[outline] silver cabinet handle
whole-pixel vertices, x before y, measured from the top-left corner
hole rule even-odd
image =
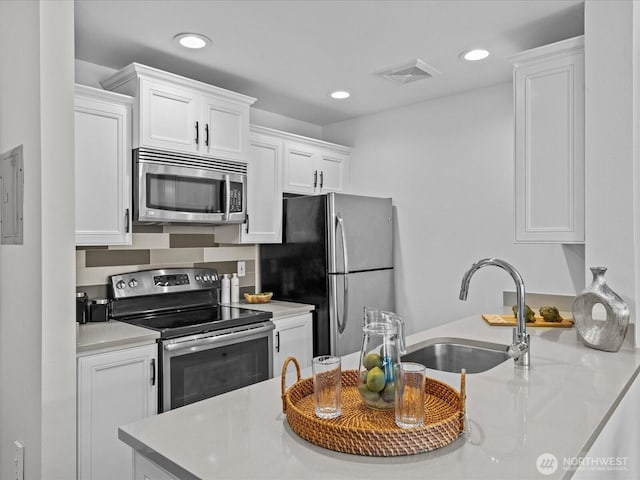
[[[151,385],[154,386],[155,386],[156,382],[156,364],[155,366],[156,361],[155,359],[151,359],[150,365],[151,375]]]
[[[320,189],[324,188],[323,187],[323,171],[320,171]]]
[[[280,352],[280,332],[276,332],[276,342],[277,340],[276,347],[276,352]]]
[[[207,122],[205,125],[205,146],[209,146],[209,126]]]
[[[314,177],[313,188],[315,189],[317,186],[318,172],[316,169],[314,172]]]
[[[195,124],[195,129],[196,133],[195,140],[196,145],[200,144],[199,143],[199,123],[197,120]]]
[[[336,311],[336,316],[339,333],[343,333],[347,325],[348,311],[348,275],[349,271],[348,262],[348,257],[346,241],[346,237],[344,225],[344,221],[340,215],[336,213],[336,223],[340,230],[343,249],[343,270],[344,268],[343,277],[343,321],[340,323],[340,316],[338,311]],[[335,240],[335,244],[337,244],[337,237]],[[338,229],[336,228],[336,238]]]

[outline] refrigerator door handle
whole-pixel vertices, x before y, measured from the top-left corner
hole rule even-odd
[[[340,215],[336,213],[336,225],[339,227],[341,234],[343,257],[343,267],[344,271],[343,280],[343,322],[340,322],[340,315],[336,308],[336,315],[338,331],[341,335],[345,331],[348,315],[348,275],[349,271],[348,264],[348,257],[346,241],[346,237],[344,225],[344,221]],[[337,239],[336,237],[334,244],[337,245]],[[337,238],[338,228],[336,228],[336,236]]]
[[[336,223],[340,230],[341,234],[343,257],[343,274],[349,274],[348,259],[348,255],[347,250],[345,229],[344,225],[344,221],[340,214],[336,214]],[[336,237],[339,230],[336,227]],[[337,238],[335,238],[335,243],[337,246]]]

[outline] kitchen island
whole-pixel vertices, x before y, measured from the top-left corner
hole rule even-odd
[[[119,438],[134,449],[137,474],[145,473],[149,479],[327,479],[481,479],[567,478],[573,475],[573,469],[562,465],[585,456],[640,371],[640,349],[633,349],[631,326],[620,352],[610,353],[586,348],[577,340],[575,328],[531,328],[531,367],[526,371],[509,360],[485,372],[466,376],[468,431],[449,446],[427,453],[401,457],[368,457],[339,453],[315,446],[301,439],[290,429],[282,412],[279,377],[171,411],[119,428]],[[478,315],[410,335],[406,340],[409,345],[438,337],[467,338],[507,344],[511,342],[512,328],[488,326]],[[428,374],[459,389],[460,375],[428,369]],[[553,472],[538,470],[539,456],[551,453],[560,463]],[[343,369],[357,368],[358,353],[343,357]],[[310,370],[305,369],[302,376],[310,376]]]

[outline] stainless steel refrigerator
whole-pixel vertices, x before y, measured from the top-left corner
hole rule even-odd
[[[313,328],[314,355],[331,354],[342,355],[360,350],[362,339],[363,309],[365,305],[388,311],[394,311],[393,230],[392,207],[391,199],[331,193],[323,195],[285,198],[284,202],[283,223],[283,244],[260,245],[260,270],[262,291],[272,291],[276,299],[315,305]]]

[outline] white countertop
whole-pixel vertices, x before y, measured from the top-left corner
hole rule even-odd
[[[293,316],[301,315],[310,312],[316,308],[312,305],[274,300],[272,300],[266,303],[256,304],[249,304],[246,300],[242,300],[236,303],[221,304],[235,307],[239,307],[253,310],[271,312],[273,316],[271,320],[276,320]]]
[[[76,324],[76,354],[95,353],[117,349],[133,347],[155,343],[157,338],[159,338],[159,332],[125,323],[113,320],[105,322],[98,322],[82,324]]]
[[[139,452],[181,479],[385,479],[485,479],[560,478],[568,472],[560,468],[552,475],[544,477],[535,469],[538,455],[551,451],[558,458],[583,456],[597,436],[640,367],[640,351],[632,348],[633,331],[631,326],[620,352],[610,353],[587,348],[577,341],[575,329],[531,328],[531,368],[526,371],[509,360],[486,372],[467,375],[467,408],[470,430],[451,445],[432,452],[402,457],[366,457],[335,452],[307,443],[291,431],[281,410],[280,379],[276,378],[174,410],[121,428],[119,438]],[[510,344],[512,328],[489,326],[477,315],[409,336],[406,343],[411,344],[437,337],[460,337]],[[459,389],[459,375],[429,369],[428,374]],[[343,358],[343,369],[357,368],[358,353]],[[307,368],[302,376],[310,376]]]

